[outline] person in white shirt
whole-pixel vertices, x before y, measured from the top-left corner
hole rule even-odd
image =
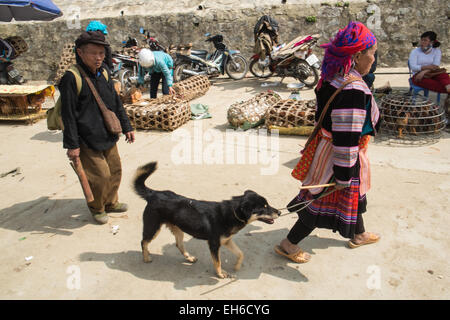
[[[439,49],[440,43],[437,39],[436,33],[432,31],[427,31],[421,35],[420,46],[411,51],[409,58],[409,65],[413,73],[413,83],[418,86],[428,89],[435,92],[443,93],[447,93],[447,98],[445,102],[447,116],[449,119],[450,111],[450,78],[445,69],[440,67],[442,51]]]

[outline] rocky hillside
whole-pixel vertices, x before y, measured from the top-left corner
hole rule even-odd
[[[196,48],[208,48],[204,41],[204,36],[206,32],[223,34],[227,45],[233,49],[240,49],[248,59],[252,54],[253,46],[253,28],[260,15],[269,14],[279,22],[281,39],[286,42],[301,34],[319,33],[322,37],[319,43],[324,43],[351,20],[361,21],[374,31],[379,43],[379,66],[405,67],[413,44],[425,30],[435,30],[442,44],[443,63],[449,64],[449,32],[450,2],[438,0],[363,0],[343,1],[296,0],[276,1],[272,0],[252,1],[221,0],[215,1],[185,0],[180,1],[162,0],[141,1],[101,0],[74,1],[64,0],[53,1],[63,10],[64,16],[52,22],[34,23],[0,23],[0,36],[20,34],[30,43],[30,51],[17,60],[17,66],[24,71],[26,77],[38,80],[50,80],[54,77],[62,48],[65,43],[73,41],[92,19],[99,19],[108,26],[109,33],[108,40],[116,50],[129,35],[140,38],[139,27],[147,29],[165,45],[192,42]],[[321,56],[322,50],[317,48],[315,53]]]

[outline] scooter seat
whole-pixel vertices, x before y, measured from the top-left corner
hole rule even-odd
[[[200,56],[206,56],[208,52],[207,50],[191,50],[191,54],[193,55]]]

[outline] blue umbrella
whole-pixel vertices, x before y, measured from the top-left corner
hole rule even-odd
[[[0,21],[8,22],[12,20],[13,18],[17,21],[29,21],[34,20],[45,21],[49,21],[61,16],[62,16],[61,10],[50,0],[32,0],[28,1],[24,0],[10,0],[8,1],[0,0]]]

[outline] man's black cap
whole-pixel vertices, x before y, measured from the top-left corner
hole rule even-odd
[[[100,31],[85,31],[76,39],[75,43],[76,47],[79,47],[86,44],[91,43],[105,46],[109,46],[109,43],[106,42],[104,34]]]

